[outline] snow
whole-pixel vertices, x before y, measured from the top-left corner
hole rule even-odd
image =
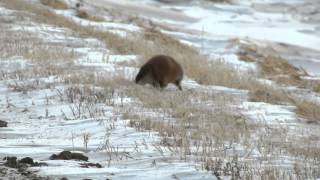
[[[177,178],[192,179],[215,179],[212,175],[199,169],[199,165],[181,161],[174,157],[168,152],[161,152],[158,148],[165,149],[159,145],[160,137],[154,132],[141,132],[128,126],[128,120],[123,120],[118,112],[123,110],[123,106],[134,106],[135,102],[129,97],[110,97],[114,103],[112,107],[103,103],[97,104],[93,107],[101,112],[94,117],[90,117],[87,111],[82,112],[79,118],[71,110],[79,104],[62,101],[57,89],[62,92],[68,87],[60,84],[58,79],[53,76],[42,78],[41,83],[52,83],[53,87],[29,90],[25,93],[12,91],[6,84],[12,80],[0,80],[0,100],[1,118],[7,120],[9,128],[0,128],[0,156],[16,156],[20,158],[28,156],[42,162],[48,163],[48,166],[29,168],[32,170],[37,171],[39,175],[55,177],[67,177],[71,179],[87,178],[100,179],[103,175],[107,178],[118,179],[128,178],[133,179],[149,179],[155,177],[159,179]],[[79,56],[75,66],[80,66],[80,70],[86,71],[93,67],[96,71],[102,67],[104,73],[115,74],[122,71],[131,79],[138,69],[131,67],[122,66],[120,64],[135,63],[137,55],[129,55],[113,54],[97,39],[82,39],[70,34],[67,29],[57,28],[48,25],[32,26],[26,27],[12,26],[11,31],[19,31],[38,34],[41,39],[49,44],[55,42],[64,44],[71,40],[75,43],[69,47]],[[89,157],[89,161],[102,164],[103,168],[81,168],[78,161],[71,161],[49,160],[51,154],[60,152],[66,150],[85,152]],[[7,70],[12,73],[15,69],[23,70],[31,67],[25,65],[29,62],[21,57],[1,60],[0,70]],[[86,134],[90,137],[86,148],[83,139]],[[118,24],[111,27],[120,28],[125,27]],[[108,162],[109,154],[113,161]],[[33,80],[27,78],[26,82]]]
[[[252,119],[259,122],[263,124],[266,123],[270,125],[284,124],[289,125],[293,123],[297,123],[296,119],[296,114],[292,111],[294,107],[285,106],[281,105],[274,105],[262,102],[245,102],[240,106],[243,110],[243,113]]]
[[[313,25],[300,23],[288,15],[280,14],[270,14],[258,12],[255,12],[251,9],[242,9],[241,7],[237,8],[232,6],[234,8],[228,11],[229,5],[221,6],[214,6],[219,9],[213,11],[208,9],[191,7],[190,8],[184,7],[180,9],[187,15],[201,19],[200,21],[190,25],[189,28],[200,31],[203,30],[209,33],[217,35],[226,36],[233,38],[237,37],[244,38],[248,37],[256,39],[278,42],[296,45],[318,50],[320,50],[319,46],[320,42],[319,37],[311,34],[306,34],[299,31],[305,30],[312,30],[316,27]],[[239,13],[233,11],[239,11]]]
[[[118,23],[110,22],[97,22],[85,19],[79,18],[75,16],[73,11],[61,11],[57,10],[56,12],[59,14],[63,15],[70,18],[71,19],[75,22],[83,26],[87,26],[94,27],[99,29],[108,31],[111,30],[123,30],[131,32],[140,31],[141,29],[141,28],[135,25],[131,24]],[[118,31],[113,31],[116,32]]]
[[[92,118],[85,109],[78,118],[71,109],[78,106],[77,102],[61,101],[57,90],[64,91],[68,86],[62,83],[54,76],[49,76],[41,79],[43,83],[52,83],[53,87],[31,90],[26,93],[14,91],[8,87],[9,80],[0,80],[0,109],[1,119],[8,121],[9,127],[0,129],[0,157],[11,155],[21,157],[30,156],[41,162],[46,162],[48,166],[29,168],[40,175],[60,178],[65,176],[69,179],[89,178],[96,179],[106,178],[119,179],[217,179],[214,175],[201,169],[199,162],[183,161],[165,147],[160,145],[161,137],[155,131],[140,131],[128,126],[129,120],[123,118],[120,112],[130,107],[139,108],[138,103],[131,97],[111,97],[112,105],[105,103],[95,103],[93,108],[99,112]],[[185,43],[195,47],[213,59],[223,60],[240,71],[246,71],[250,72],[256,70],[256,64],[240,61],[236,53],[236,48],[227,48],[232,39],[249,37],[255,39],[287,43],[319,50],[319,38],[311,34],[303,34],[301,30],[311,30],[315,26],[311,24],[307,25],[299,22],[288,16],[277,14],[268,14],[254,11],[246,3],[233,6],[227,5],[216,5],[211,8],[179,6],[175,7],[183,12],[185,16],[180,17],[183,21],[189,17],[194,17],[193,21],[185,23],[171,17],[177,13],[165,16],[160,9],[155,12],[161,17],[167,17],[166,21],[181,27],[184,31],[173,32],[163,30],[161,31]],[[122,72],[127,80],[132,80],[138,69],[127,64],[136,63],[139,56],[133,54],[129,55],[117,54],[108,49],[106,45],[97,39],[77,37],[67,29],[43,25],[34,24],[26,27],[14,26],[9,30],[16,31],[22,31],[36,34],[47,43],[55,43],[70,44],[71,50],[79,55],[74,65],[84,72],[89,71],[102,72],[108,77]],[[290,135],[297,134],[304,136],[311,134],[317,134],[319,127],[314,127],[301,123],[294,112],[295,107],[286,105],[276,105],[260,102],[248,102],[248,91],[213,85],[201,85],[186,76],[181,85],[188,91],[208,92],[230,96],[236,99],[232,107],[252,122],[269,127],[286,129]],[[83,26],[90,26],[112,32],[124,37],[130,32],[142,31],[140,27],[131,24],[107,22],[94,22],[77,18],[72,11],[55,11],[69,18]],[[63,150],[83,152],[88,156],[90,162],[102,164],[103,168],[80,168],[80,161],[49,160],[49,156]],[[243,161],[256,161],[262,158],[254,139],[248,146],[252,146],[252,152],[240,144],[230,144],[233,149],[227,150],[227,154],[233,154],[240,155]],[[0,71],[24,70],[30,67],[28,61],[20,57],[12,57],[8,59],[0,59]],[[262,164],[266,166],[270,165],[289,168],[295,163],[295,157],[283,156],[277,156],[272,160]],[[152,110],[140,108],[138,112],[151,117],[162,116]],[[105,1],[110,4],[115,3],[119,6],[125,6],[124,1],[115,2]],[[90,137],[86,148],[83,139],[86,134]],[[260,3],[278,2],[280,0],[267,0]],[[150,10],[156,9],[151,5],[140,7],[146,7]],[[7,10],[0,8],[2,15]],[[168,91],[174,92],[172,87],[168,87]],[[274,82],[266,81],[271,84]]]

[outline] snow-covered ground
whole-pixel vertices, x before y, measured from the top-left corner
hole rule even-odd
[[[123,109],[121,105],[108,106],[101,104],[94,105],[94,110],[99,110],[97,117],[90,118],[86,110],[81,110],[80,118],[72,112],[78,104],[62,101],[59,92],[63,92],[67,87],[60,84],[55,76],[41,79],[40,84],[53,84],[50,88],[30,90],[26,93],[13,91],[8,85],[12,82],[23,83],[29,83],[22,81],[3,78],[0,84],[0,99],[1,119],[7,121],[9,127],[0,129],[0,157],[8,156],[29,157],[45,162],[49,165],[45,167],[34,168],[41,176],[60,177],[67,177],[71,179],[87,178],[100,179],[110,178],[115,179],[148,179],[156,177],[156,179],[180,178],[187,179],[213,179],[211,175],[201,171],[196,165],[179,161],[166,152],[159,151],[159,138],[156,132],[140,132],[128,126],[128,120],[124,120],[119,112]],[[136,60],[136,55],[119,55],[113,54],[105,47],[99,47],[103,44],[97,40],[66,36],[65,29],[57,29],[51,26],[20,28],[18,24],[7,30],[37,33],[42,40],[48,44],[58,42],[65,44],[74,41],[79,47],[71,49],[81,55],[76,63],[80,66],[79,71],[87,71],[93,68],[106,74],[124,70],[131,80],[132,72],[137,73],[135,68],[120,67],[116,64]],[[90,162],[100,163],[104,168],[91,168],[87,169],[81,168],[78,161],[49,161],[49,156],[54,153],[58,153],[63,150],[67,150],[87,152]],[[6,73],[13,73],[17,70],[23,71],[27,68],[25,60],[1,59],[1,70]],[[111,102],[131,104],[130,98],[126,101],[117,97],[112,97]],[[87,135],[89,136],[88,143],[85,147],[83,138]],[[131,30],[129,26],[126,30]]]
[[[163,9],[168,10],[173,9],[188,17],[196,18],[196,21],[190,22],[178,21],[174,19],[152,17],[155,21],[166,22],[170,24],[175,24],[183,31],[187,30],[197,32],[199,39],[189,38],[189,40],[201,47],[211,54],[224,47],[224,43],[228,43],[228,40],[236,38],[245,39],[247,38],[257,40],[264,45],[270,43],[284,44],[280,50],[280,54],[284,53],[291,54],[290,60],[294,65],[305,68],[310,74],[319,76],[320,60],[320,35],[317,30],[319,27],[319,22],[306,22],[302,19],[307,19],[310,15],[302,13],[310,10],[310,2],[312,2],[313,8],[319,7],[316,1],[306,1],[301,0],[293,1],[238,1],[234,0],[234,4],[216,4],[193,1],[189,3],[177,4],[160,4]],[[159,2],[151,0],[145,1],[148,6],[159,6]],[[296,11],[283,10],[285,7],[293,9],[294,6],[298,6]],[[270,9],[280,9],[271,12],[265,11],[264,6]],[[282,52],[281,50],[289,46],[289,51]],[[299,58],[291,56],[292,54],[298,54]],[[144,15],[142,11],[141,15]]]
[[[46,162],[48,166],[30,168],[40,175],[57,178],[66,177],[70,179],[90,178],[99,179],[216,179],[216,175],[204,170],[198,161],[183,161],[174,153],[161,144],[161,135],[154,131],[141,131],[129,126],[131,120],[125,118],[123,114],[127,109],[140,107],[133,97],[122,96],[117,89],[110,92],[109,102],[98,102],[86,105],[68,100],[68,96],[60,93],[68,92],[69,84],[56,74],[41,77],[19,78],[18,72],[29,72],[33,67],[29,60],[21,57],[1,57],[0,62],[0,69],[3,74],[0,83],[0,120],[8,121],[8,127],[0,129],[0,157],[9,156],[25,157],[29,156],[39,161]],[[171,4],[150,0],[139,1],[139,5],[134,1],[123,1],[96,0],[84,2],[92,9],[102,7],[123,10],[128,9],[129,14],[136,14],[148,19],[173,27],[176,31],[159,29],[164,33],[196,48],[214,59],[221,59],[240,71],[256,71],[256,64],[240,61],[236,54],[237,46],[230,45],[235,38],[253,40],[261,45],[272,44],[283,44],[294,49],[301,58],[292,57],[291,48],[278,49],[295,65],[301,66],[314,76],[319,76],[320,62],[320,34],[312,33],[319,24],[303,22],[289,14],[274,12],[263,12],[253,7],[251,3],[261,3],[266,4],[282,2],[277,0],[259,1],[243,1],[232,4],[204,4],[195,2]],[[126,64],[135,63],[139,56],[135,54],[116,54],[98,39],[81,37],[67,29],[44,24],[30,23],[20,19],[18,24],[11,24],[6,21],[0,22],[3,32],[20,32],[36,36],[45,44],[62,46],[76,54],[76,59],[69,71],[63,72],[64,78],[74,75],[85,79],[86,73],[94,71],[97,77],[111,77],[121,73],[126,80],[132,81],[138,69]],[[247,102],[248,91],[218,86],[209,86],[201,85],[191,79],[187,78],[182,82],[187,91],[202,91],[231,96],[235,99],[232,109],[237,110],[252,122],[264,126],[269,133],[284,131],[285,135],[279,133],[282,137],[272,137],[272,139],[283,138],[312,137],[310,146],[320,147],[319,137],[320,127],[317,123],[311,126],[301,122],[294,112],[294,107],[286,105],[276,105],[260,102]],[[290,169],[304,160],[280,153],[276,156],[262,157],[264,148],[258,148],[259,138],[265,138],[265,131],[255,133],[254,141],[248,143],[249,149],[240,144],[232,143],[232,154],[245,161],[258,161],[259,166],[272,165]],[[83,26],[89,26],[112,32],[124,37],[129,33],[139,32],[143,29],[136,24],[112,22],[93,22],[75,17],[72,10],[57,10],[56,13],[64,16]],[[100,163],[104,168],[81,168],[78,161],[48,160],[51,154],[60,152],[66,150],[82,152],[89,157],[89,162]],[[1,7],[0,13],[3,19],[17,16],[16,12]],[[287,0],[288,4],[302,3],[302,0],[291,1]],[[151,112],[153,117],[162,116],[156,112]],[[148,110],[142,109],[140,113],[149,114]],[[317,160],[311,168],[319,166]],[[18,90],[24,86],[27,90]],[[69,0],[70,5],[75,2]],[[280,141],[274,140],[271,144]]]

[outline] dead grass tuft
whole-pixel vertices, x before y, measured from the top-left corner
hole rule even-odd
[[[272,80],[280,84],[287,85],[294,85],[299,86],[302,82],[301,76],[304,76],[308,74],[303,70],[298,68],[297,68],[292,65],[285,59],[279,56],[268,53],[265,52],[255,45],[250,44],[252,45],[241,45],[238,53],[239,59],[248,62],[257,62],[260,68],[262,76],[270,80]]]
[[[320,120],[320,105],[316,103],[305,100],[300,100],[298,99],[300,98],[293,94],[289,94],[286,90],[279,88],[275,88],[268,85],[256,85],[254,89],[250,92],[250,96],[249,97],[251,101],[258,102],[265,102],[273,104],[286,105],[294,105],[296,108],[295,112],[299,115],[309,123],[315,122],[319,122]]]
[[[296,107],[296,113],[300,115],[310,123],[315,122],[320,122],[320,105],[316,103],[305,100],[300,100],[302,101],[298,101],[295,103]]]
[[[299,86],[302,88],[306,88],[311,90],[317,93],[320,93],[320,80],[304,79],[303,78],[303,83]]]
[[[285,91],[279,88],[275,88],[268,85],[265,85],[261,84],[259,85],[255,85],[253,89],[252,89],[250,93],[249,100],[255,102],[264,102],[274,104],[290,104],[292,101],[292,99],[289,94]]]
[[[68,9],[68,5],[63,1],[59,0],[40,0],[40,2],[44,5],[51,7],[55,9]]]
[[[104,18],[98,16],[94,16],[90,15],[87,11],[83,10],[77,10],[76,12],[76,16],[80,18],[92,21],[99,22],[103,22],[104,20]]]
[[[267,56],[260,60],[258,62],[263,74],[269,79],[273,80],[279,83],[280,84],[299,85],[300,84],[302,80],[301,80],[300,76],[305,75],[304,72],[299,69],[288,63],[288,61],[280,57],[272,56]]]

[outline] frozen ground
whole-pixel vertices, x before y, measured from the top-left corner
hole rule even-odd
[[[286,57],[295,65],[299,67],[301,66],[313,75],[319,75],[320,62],[319,58],[320,54],[320,46],[319,21],[313,20],[318,13],[317,8],[319,5],[316,0],[302,1],[304,0],[290,1],[233,1],[235,4],[216,4],[193,1],[181,4],[162,4],[157,1],[150,0],[144,2],[149,6],[161,6],[164,10],[174,10],[186,16],[196,19],[196,21],[190,22],[177,21],[175,18],[160,18],[156,16],[152,17],[155,21],[166,22],[174,26],[177,25],[181,31],[192,31],[198,33],[198,39],[192,38],[188,40],[197,45],[211,54],[216,54],[218,50],[225,47],[229,40],[234,38],[259,40],[261,44],[274,44],[276,50],[281,52],[276,52]],[[145,15],[143,11],[139,15]],[[182,39],[186,39],[183,37],[176,37]],[[103,0],[99,1],[104,3]]]
[[[67,177],[71,179],[89,178],[100,179],[216,179],[215,175],[205,171],[198,162],[184,161],[160,143],[161,138],[157,132],[149,131],[140,131],[128,126],[130,119],[123,118],[124,107],[136,107],[138,103],[131,97],[124,97],[115,93],[108,99],[109,103],[103,102],[96,103],[92,106],[84,106],[82,111],[76,108],[81,106],[80,102],[70,102],[67,96],[60,93],[68,91],[69,86],[56,75],[52,75],[22,79],[17,78],[18,71],[26,71],[33,68],[27,59],[19,57],[9,57],[0,59],[0,69],[3,74],[0,83],[0,119],[8,122],[8,128],[0,128],[0,157],[9,156],[23,157],[28,156],[42,162],[46,162],[48,166],[30,168],[42,176],[49,176],[54,178]],[[137,14],[177,29],[177,31],[170,31],[163,29],[162,32],[191,45],[214,58],[221,58],[241,71],[255,71],[256,67],[255,63],[247,63],[240,61],[236,55],[236,46],[230,46],[230,42],[235,38],[253,39],[255,43],[278,45],[277,52],[287,57],[294,65],[301,66],[314,76],[319,76],[317,69],[320,65],[319,53],[320,49],[320,36],[314,31],[319,25],[313,22],[305,22],[288,14],[282,14],[278,12],[266,12],[246,1],[232,5],[222,4],[216,5],[212,4],[206,5],[194,2],[187,4],[166,4],[148,0],[144,1],[138,6],[132,1],[123,1],[96,0],[84,2],[92,5],[118,9],[130,14]],[[71,33],[66,29],[43,24],[26,23],[22,20],[21,24],[10,24],[6,21],[0,22],[3,31],[30,33],[39,37],[42,43],[66,47],[75,52],[77,56],[74,66],[65,76],[75,74],[81,78],[85,78],[86,72],[95,71],[97,75],[110,76],[117,73],[124,74],[126,79],[132,81],[137,71],[136,67],[128,65],[138,59],[137,55],[129,55],[115,54],[98,39],[83,38]],[[303,137],[316,137],[310,142],[315,146],[319,146],[318,133],[320,129],[319,125],[308,125],[301,122],[293,111],[294,107],[283,105],[275,105],[259,102],[246,102],[247,91],[217,86],[204,86],[188,78],[182,83],[186,89],[192,91],[208,91],[219,94],[226,94],[232,96],[237,102],[233,108],[237,110],[253,121],[267,126],[266,131],[274,128],[278,128],[285,131],[288,137],[298,134]],[[130,24],[109,22],[97,23],[79,19],[67,10],[63,11],[56,12],[65,16],[84,26],[93,26],[115,32],[123,36],[128,32],[141,31],[140,27]],[[102,164],[103,168],[81,168],[78,161],[49,160],[49,155],[65,150],[84,152],[88,156],[90,162]],[[255,148],[258,141],[253,141],[247,146],[252,146],[251,151],[247,151],[244,147],[236,144],[232,145],[234,153],[244,160],[251,161],[266,158],[261,156],[261,152]],[[299,159],[283,155],[281,159],[277,156],[268,158],[268,163],[282,167],[291,168],[294,163],[301,163]],[[15,12],[1,8],[0,12],[2,17],[10,18],[16,16]],[[141,108],[140,113],[151,113],[154,118],[162,115]],[[269,6],[280,1],[272,0],[258,3]],[[303,3],[300,1],[288,1],[288,7],[292,3]],[[295,51],[299,58],[292,55]],[[18,90],[24,86],[27,90]],[[84,137],[90,137],[86,142]]]
[[[92,108],[100,112],[91,119],[86,110],[82,110],[78,117],[73,111],[77,104],[65,102],[59,93],[64,91],[67,87],[59,83],[59,78],[53,76],[39,79],[44,88],[31,90],[26,93],[12,90],[8,84],[13,83],[29,83],[28,80],[22,81],[4,78],[0,83],[0,99],[1,119],[7,121],[9,128],[0,128],[0,156],[16,156],[20,158],[27,156],[48,163],[48,167],[33,168],[34,171],[39,171],[39,175],[54,177],[67,177],[71,179],[87,178],[100,179],[110,178],[115,179],[148,179],[158,177],[155,179],[181,178],[186,179],[213,179],[211,175],[201,171],[197,165],[179,161],[168,153],[159,151],[159,138],[155,132],[140,132],[127,126],[128,121],[123,119],[120,113],[124,104],[134,106],[129,98],[111,97],[110,101],[114,102],[114,106],[107,106],[103,104],[97,104]],[[60,42],[62,47],[67,43],[71,44],[69,39],[79,46],[71,50],[79,53],[80,57],[76,63],[80,71],[89,71],[93,68],[106,74],[118,71],[124,71],[132,80],[132,71],[136,74],[136,68],[120,67],[116,64],[135,60],[136,56],[124,55],[113,55],[104,47],[100,48],[101,44],[98,40],[86,39],[81,39],[77,37],[67,37],[64,29],[57,30],[50,26],[22,28],[18,25],[9,27],[8,31],[20,31],[39,34],[43,41],[49,43]],[[79,162],[75,161],[50,161],[48,156],[63,150],[69,150],[86,152],[91,162],[99,163],[104,167],[100,169],[94,168],[85,169],[80,167]],[[1,71],[8,75],[18,70],[25,71],[30,67],[26,66],[26,61],[19,59],[7,58],[1,60]],[[86,135],[90,137],[85,147],[83,139]],[[50,88],[45,87],[51,83]],[[14,15],[14,11],[8,15]]]

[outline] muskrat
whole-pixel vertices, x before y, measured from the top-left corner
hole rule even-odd
[[[175,61],[172,57],[165,55],[157,55],[149,59],[140,69],[140,70],[135,79],[135,83],[143,85],[146,84],[150,84],[155,87],[158,88],[165,88],[169,83],[173,83],[180,89],[178,90],[182,90],[181,83],[181,82],[183,78],[183,70],[180,64]]]

